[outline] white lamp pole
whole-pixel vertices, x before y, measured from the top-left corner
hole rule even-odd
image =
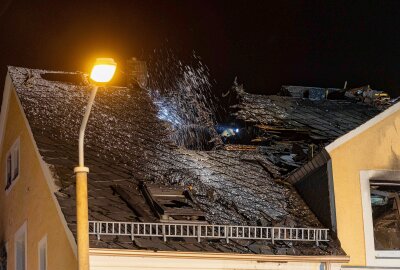
[[[104,84],[110,81],[115,73],[116,64],[112,58],[97,58],[90,77],[95,83],[92,90],[81,125],[79,135],[79,166],[74,168],[74,172],[76,175],[76,196],[77,230],[78,261],[78,270],[89,270],[89,237],[88,214],[88,202],[87,179],[87,175],[89,171],[89,168],[84,166],[84,138],[86,127],[94,100],[100,83]]]

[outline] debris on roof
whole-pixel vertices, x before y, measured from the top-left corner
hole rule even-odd
[[[238,103],[232,106],[234,116],[238,124],[244,128],[242,134],[247,133],[251,139],[244,143],[257,146],[266,154],[272,163],[281,168],[282,174],[288,176],[295,169],[301,167],[309,161],[329,143],[359,126],[379,113],[390,104],[386,103],[387,99],[383,92],[370,92],[376,95],[374,106],[362,99],[345,97],[344,95],[353,91],[333,88],[324,88],[293,86],[283,86],[278,95],[258,95],[245,92],[242,85],[235,84],[234,88],[238,98]],[[343,96],[338,99],[331,99],[330,95],[343,91]]]
[[[368,104],[370,104],[379,108],[384,108],[390,106],[391,100],[389,95],[385,92],[371,89],[369,85],[361,87],[350,89],[345,92],[345,96],[362,102]]]
[[[288,86],[284,85],[278,93],[278,95],[284,96],[288,96],[296,98],[303,98],[311,100],[344,100],[344,99],[362,102],[379,108],[380,109],[384,109],[390,106],[392,102],[388,93],[378,90],[374,90],[368,85],[360,87],[348,89],[332,88],[307,87],[301,86]]]
[[[278,94],[285,96],[290,96],[296,98],[307,98],[311,100],[319,100],[328,99],[329,95],[333,93],[336,93],[342,91],[342,89],[334,88],[327,88],[313,87],[295,86],[291,86],[285,85],[283,86],[282,86],[280,91]]]
[[[179,146],[172,136],[177,131],[173,127],[174,123],[158,117],[163,106],[158,102],[165,97],[160,93],[159,99],[147,90],[135,88],[110,87],[98,92],[86,133],[85,150],[86,163],[90,170],[88,185],[89,203],[89,215],[91,220],[143,222],[159,222],[160,218],[151,207],[140,186],[143,181],[150,188],[151,201],[163,204],[165,200],[157,198],[157,190],[190,190],[193,201],[185,198],[185,204],[175,203],[184,207],[196,209],[196,215],[210,224],[304,227],[324,228],[291,185],[283,183],[283,175],[289,171],[277,165],[296,167],[299,162],[298,157],[305,158],[302,154],[294,154],[292,145],[285,140],[258,145],[256,151],[213,149],[207,151]],[[42,79],[41,75],[48,71],[9,67],[9,73],[31,128],[35,141],[44,160],[57,176],[59,189],[55,194],[71,231],[76,234],[75,197],[75,184],[73,168],[76,164],[79,126],[90,91],[89,87]],[[225,240],[207,240],[200,243],[185,238],[169,239],[164,243],[161,239],[148,237],[131,239],[122,237],[111,237],[91,238],[90,247],[142,249],[276,254],[315,255],[344,254],[337,240],[332,239],[317,246],[313,243],[277,241],[273,244],[266,241],[231,239],[228,244]],[[251,104],[244,102],[242,112],[238,112],[238,118],[248,120],[248,116],[257,121],[263,119],[258,113],[265,112],[269,121],[261,120],[258,124],[269,125],[276,121],[282,124],[283,120],[265,109],[262,104],[248,96],[249,101],[256,102],[254,115],[244,109]],[[283,106],[274,105],[273,112],[282,117],[290,116],[291,112]],[[307,136],[302,145],[308,145],[307,137],[316,136],[329,136],[329,132],[319,134],[315,128]],[[290,128],[304,128],[301,122],[291,121]],[[262,136],[269,138],[277,135],[268,130]],[[173,213],[167,219],[181,219]],[[169,211],[165,208],[156,212]],[[290,102],[286,105],[296,106]]]
[[[242,145],[228,144],[224,146],[224,149],[230,151],[255,151],[257,150],[257,146],[253,145]]]
[[[332,231],[336,231],[335,207],[332,203],[334,194],[329,181],[328,170],[329,154],[325,151],[324,147],[339,137],[351,131],[377,115],[397,101],[391,100],[386,92],[373,90],[369,86],[351,89],[326,88],[295,86],[283,86],[277,95],[259,95],[247,93],[242,86],[235,83],[231,91],[236,93],[236,104],[232,106],[233,125],[240,127],[241,133],[230,137],[229,143],[238,143],[238,146],[227,145],[228,149],[232,149],[244,147],[264,154],[267,159],[278,168],[280,175],[276,180],[283,184],[293,185],[321,222]]]

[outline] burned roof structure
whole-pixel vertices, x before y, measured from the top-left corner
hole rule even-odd
[[[238,101],[232,108],[232,113],[238,125],[243,127],[246,139],[245,141],[238,139],[241,144],[245,143],[258,146],[253,148],[263,152],[268,156],[270,161],[279,167],[286,176],[292,173],[294,169],[302,167],[306,161],[310,160],[332,141],[356,128],[375,116],[391,105],[390,99],[387,94],[381,91],[371,90],[369,86],[365,88],[357,88],[348,90],[343,89],[294,86],[285,86],[275,95],[256,95],[245,92],[243,86],[235,84],[234,88]],[[376,93],[376,96],[371,95],[371,101],[359,98],[364,93]],[[353,95],[361,89],[365,92]]]
[[[158,117],[158,108],[149,92],[140,88],[108,87],[98,92],[86,133],[86,163],[90,170],[88,186],[90,220],[133,222],[177,222],[266,226],[307,227],[320,228],[324,227],[295,190],[281,181],[287,172],[283,171],[278,162],[262,151],[219,150],[201,151],[179,147],[171,138],[171,124]],[[81,73],[65,73],[14,67],[9,67],[8,71],[28,121],[41,156],[52,172],[57,187],[54,191],[70,230],[76,235],[75,196],[75,179],[73,171],[77,158],[78,131],[90,89]],[[330,242],[322,242],[318,246],[313,242],[268,241],[232,239],[228,242],[223,239],[205,239],[199,242],[187,237],[170,238],[166,241],[157,237],[140,237],[133,240],[129,237],[102,236],[99,241],[93,234],[90,243],[92,247],[162,250],[225,252],[268,254],[315,255],[344,254],[337,240],[330,238]],[[285,129],[303,129],[310,126],[315,128],[305,134],[311,139],[319,141],[330,140],[357,125],[354,119],[365,119],[379,112],[375,109],[367,110],[363,107],[353,114],[338,109],[330,114],[346,116],[347,121],[340,121],[336,124],[317,129],[321,125],[316,119],[316,115],[330,108],[328,104],[313,113],[305,112],[304,106],[311,105],[310,101],[301,101],[286,97],[267,98],[243,93],[238,119],[267,126],[280,124]],[[346,108],[351,105],[341,100],[337,105]],[[71,74],[77,79],[71,82]],[[305,116],[314,120],[303,120]],[[48,80],[49,76],[58,80]]]
[[[381,112],[381,109],[359,102],[355,99],[350,98],[346,99],[329,99],[325,98],[325,91],[337,92],[340,90],[334,89],[311,88],[310,92],[318,92],[322,93],[321,95],[315,94],[315,98],[299,96],[296,94],[284,96],[285,95],[269,95],[271,96],[249,94],[243,91],[239,91],[240,103],[235,107],[239,110],[234,114],[239,120],[256,124],[260,130],[280,132],[288,131],[289,132],[305,133],[310,140],[321,141],[326,143],[330,142],[354,129]],[[304,87],[288,88],[295,93],[304,91]],[[293,90],[299,88],[299,91]]]
[[[245,92],[242,85],[234,84],[233,89],[238,101],[232,108],[232,114],[243,132],[241,136],[245,137],[245,143],[249,144],[248,149],[263,153],[269,161],[279,168],[282,180],[288,184],[294,185],[313,212],[324,225],[336,232],[334,198],[332,182],[328,175],[330,156],[324,149],[327,145],[343,135],[358,127],[380,113],[396,101],[391,101],[389,96],[383,91],[372,90],[369,86],[351,89],[326,88],[295,86],[282,86],[281,90],[275,95],[258,95]],[[235,148],[230,145],[225,148]],[[238,142],[243,143],[240,137]]]

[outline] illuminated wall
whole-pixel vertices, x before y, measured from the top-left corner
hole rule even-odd
[[[8,111],[8,115],[5,121],[5,125],[1,156],[0,157],[0,205],[0,240],[7,241],[8,255],[8,269],[15,269],[15,261],[14,236],[17,230],[26,222],[27,228],[27,262],[28,270],[34,270],[38,269],[38,244],[41,239],[47,235],[47,241],[48,269],[67,270],[77,269],[77,264],[71,237],[67,232],[60,216],[51,187],[45,174],[44,164],[39,157],[33,138],[27,125],[14,89],[9,83],[9,77],[5,86],[10,92]],[[18,137],[20,140],[20,173],[14,185],[9,191],[5,192],[5,178],[6,154],[8,150]]]
[[[332,166],[336,211],[338,237],[344,250],[350,257],[350,265],[359,266],[366,266],[366,256],[364,230],[363,213],[360,184],[360,172],[367,170],[400,170],[400,105],[396,104],[362,126],[332,143],[327,149],[332,159]]]

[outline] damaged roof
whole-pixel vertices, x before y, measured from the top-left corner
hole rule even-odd
[[[85,141],[85,154],[86,164],[90,169],[88,185],[90,220],[115,221],[159,221],[141,192],[140,185],[144,183],[162,188],[181,188],[190,191],[193,198],[192,207],[204,213],[206,221],[211,224],[230,224],[297,227],[323,227],[292,186],[275,181],[280,176],[279,168],[260,152],[216,150],[206,151],[190,150],[177,146],[171,139],[171,125],[157,117],[157,108],[148,91],[140,88],[108,87],[98,92],[87,127]],[[27,118],[40,153],[53,174],[57,187],[56,196],[71,232],[76,233],[75,196],[75,179],[73,171],[78,159],[78,132],[90,90],[81,73],[68,73],[68,80],[63,79],[65,73],[14,67],[9,67],[8,71]],[[100,241],[91,236],[90,247],[163,250],[227,252],[266,254],[313,255],[344,254],[337,240],[320,243],[318,247],[313,243],[276,241],[274,245],[270,242],[232,239],[228,244],[225,240],[204,240],[200,243],[187,238],[169,239],[165,242],[155,237],[139,237],[132,241],[128,238],[102,237]],[[272,112],[249,95],[238,117],[268,123]],[[273,112],[285,118],[289,113],[279,105],[274,105]],[[124,192],[130,194],[136,209],[124,199]],[[290,125],[297,126],[305,124],[299,120],[289,121]],[[330,128],[328,132],[314,134],[327,136],[336,131]],[[254,108],[258,114],[253,114],[245,108]],[[277,98],[285,103],[285,97]]]
[[[265,154],[271,162],[277,166],[284,178],[290,177],[293,171],[302,167],[324,149],[326,145],[343,135],[358,127],[392,105],[397,100],[390,100],[387,94],[382,91],[373,90],[368,87],[347,90],[343,89],[294,86],[283,86],[277,95],[260,95],[247,93],[242,86],[235,84],[233,88],[238,102],[230,108],[237,124],[244,126],[246,134],[241,137],[251,137],[250,143],[254,149]],[[309,95],[304,97],[303,93],[308,91]]]
[[[234,84],[233,89],[236,96],[237,104],[232,107],[236,123],[242,127],[237,140],[241,143],[246,142],[250,144],[247,148],[263,153],[279,170],[283,182],[294,186],[312,211],[324,225],[333,231],[337,230],[334,201],[334,193],[332,187],[329,183],[329,165],[330,155],[325,151],[325,146],[363,124],[396,102],[396,99],[391,100],[388,94],[382,91],[374,90],[367,86],[349,89],[324,88],[296,86],[283,86],[277,95],[256,95],[245,92],[242,85]]]
[[[259,124],[272,129],[278,127],[286,130],[290,130],[307,133],[311,139],[330,142],[354,129],[380,113],[382,109],[351,99],[334,100],[330,99],[315,99],[303,98],[296,95],[292,96],[268,95],[270,96],[250,94],[243,91],[239,93],[241,101],[236,107],[238,110],[234,115],[239,119],[251,124]]]

